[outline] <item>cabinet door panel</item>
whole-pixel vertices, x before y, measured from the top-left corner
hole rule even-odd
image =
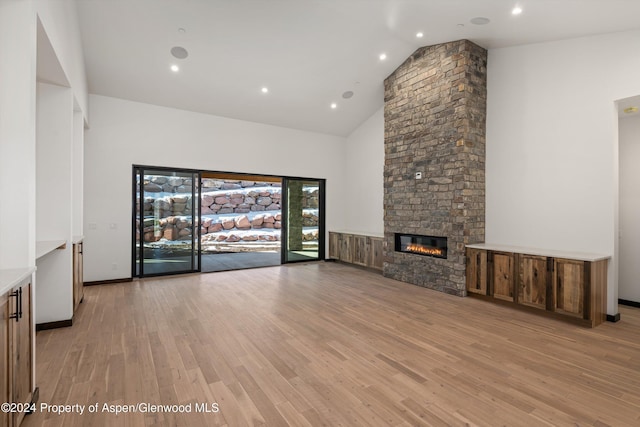
[[[375,269],[382,270],[383,268],[383,238],[374,238],[370,238],[371,245],[370,249],[371,253],[371,259],[370,266]]]
[[[564,259],[556,259],[554,269],[554,279],[553,283],[555,311],[577,316],[582,316],[584,312],[584,286],[585,282],[584,271],[584,262]]]
[[[493,264],[492,273],[492,288],[494,298],[502,299],[508,301],[514,301],[514,279],[513,275],[514,265],[514,258],[513,254],[507,253],[502,253],[492,252],[493,259],[492,264]]]
[[[487,254],[485,250],[471,249],[467,249],[466,285],[468,292],[475,293],[483,295],[487,295]]]
[[[330,232],[329,235],[329,258],[332,259],[339,259],[340,247],[340,234],[334,232]]]
[[[357,265],[367,266],[367,261],[369,249],[368,236],[353,235],[353,257],[352,262]]]
[[[525,305],[532,306],[537,308],[546,309],[547,293],[547,258],[545,257],[526,255],[520,255],[520,273],[518,291],[518,302]]]
[[[353,263],[353,252],[354,236],[347,234],[340,234],[340,253],[339,260],[348,263]]]
[[[11,324],[12,332],[12,363],[13,368],[11,386],[12,384],[12,401],[18,403],[29,403],[31,399],[32,369],[31,338],[32,325],[31,312],[31,285],[28,283],[21,287],[22,292],[20,299],[22,304],[18,304],[18,299],[12,298],[12,303],[15,303],[11,313],[16,313],[15,307],[21,315],[19,321],[12,320]],[[24,417],[24,412],[15,412],[13,425],[19,425]]]

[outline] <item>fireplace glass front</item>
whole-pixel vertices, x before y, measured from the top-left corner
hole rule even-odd
[[[395,251],[433,257],[440,258],[447,258],[447,237],[428,236],[396,233],[395,236]]]

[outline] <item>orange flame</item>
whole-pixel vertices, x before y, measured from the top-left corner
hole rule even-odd
[[[406,247],[406,251],[420,254],[440,256],[444,256],[444,250],[440,248],[435,248],[425,247],[421,245],[415,244],[411,244]]]

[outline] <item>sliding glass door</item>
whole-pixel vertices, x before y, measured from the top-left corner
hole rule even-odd
[[[159,168],[147,168],[138,165],[134,170],[134,240],[134,263],[132,267],[134,276],[139,277],[195,272],[200,270],[199,186],[200,182],[199,173],[195,171]]]
[[[282,263],[316,260],[323,260],[325,251],[324,238],[325,234],[324,217],[324,180],[285,178],[283,182],[283,203],[284,221],[282,233]]]
[[[144,277],[183,273],[218,271],[277,265],[294,262],[321,260],[325,259],[324,179],[292,178],[133,165],[132,277]]]

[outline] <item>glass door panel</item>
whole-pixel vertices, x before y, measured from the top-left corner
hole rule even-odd
[[[200,203],[196,203],[199,199],[199,173],[181,170],[137,168],[134,181],[136,186],[135,222],[135,262],[134,271],[136,276],[140,277],[192,272],[199,270],[199,213]]]
[[[284,183],[284,202],[285,222],[283,230],[283,263],[324,259],[324,180],[299,179],[285,178]]]

